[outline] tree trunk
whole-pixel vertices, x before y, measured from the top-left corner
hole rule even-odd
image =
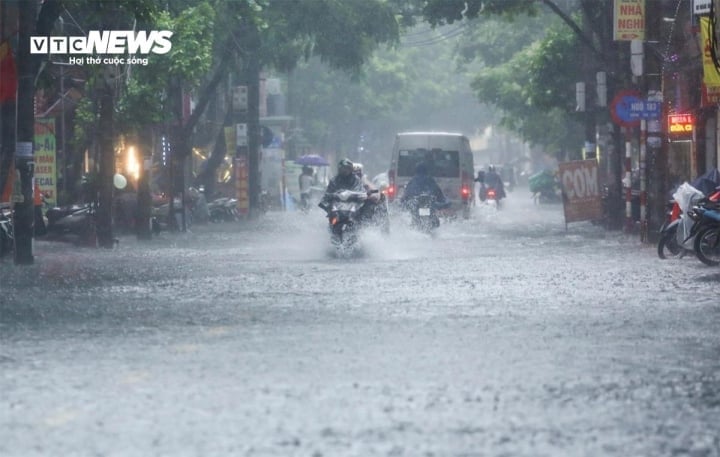
[[[96,217],[97,241],[99,246],[105,248],[112,248],[114,244],[112,221],[113,197],[113,180],[115,160],[114,153],[114,93],[109,81],[101,81],[100,96],[99,139],[98,143],[99,147],[100,162],[98,183],[99,187]]]

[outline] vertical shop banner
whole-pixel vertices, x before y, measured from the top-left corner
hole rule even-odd
[[[613,36],[615,41],[644,40],[645,34],[645,0],[614,0],[614,15],[613,19],[614,31]]]
[[[36,186],[46,197],[47,204],[54,207],[57,203],[57,188],[56,184],[57,176],[55,124],[54,119],[36,119],[35,123],[34,144],[34,177]]]
[[[559,163],[559,171],[563,194],[564,212],[566,224],[572,222],[601,219],[603,211],[602,204],[602,196],[600,190],[598,176],[598,164],[596,159]]]
[[[235,159],[234,163],[236,192],[237,198],[237,205],[238,211],[241,216],[247,216],[249,213],[249,172],[248,159],[244,156],[240,156]]]
[[[700,17],[700,26],[703,51],[703,61],[702,106],[707,107],[716,105],[720,97],[720,72],[713,61],[711,51],[711,27],[709,17]]]

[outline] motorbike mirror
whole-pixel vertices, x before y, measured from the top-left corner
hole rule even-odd
[[[113,183],[116,188],[120,190],[124,189],[127,185],[127,180],[122,174],[116,173],[113,178]]]

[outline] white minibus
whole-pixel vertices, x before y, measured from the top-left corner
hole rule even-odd
[[[455,213],[461,213],[465,219],[470,216],[470,209],[474,204],[474,170],[473,157],[468,138],[459,133],[435,132],[404,132],[397,134],[393,147],[390,167],[388,173],[389,186],[386,192],[390,202],[401,199],[404,188],[415,173],[415,168],[417,164],[422,162],[427,166],[429,174],[433,176],[448,200],[452,203],[451,210]]]

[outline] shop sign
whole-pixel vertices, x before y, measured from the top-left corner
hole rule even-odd
[[[589,160],[565,162],[559,164],[559,171],[563,194],[564,214],[566,223],[589,220],[597,220],[601,218],[603,210],[602,203],[602,197],[598,179],[598,162],[594,159]]]
[[[668,117],[668,129],[669,135],[674,136],[684,136],[692,134],[693,130],[694,122],[694,118],[692,114],[670,114]]]
[[[645,36],[645,0],[614,0],[614,40],[617,41],[643,40]]]
[[[717,106],[720,102],[720,86],[709,86],[702,82],[702,93],[701,106],[705,108],[706,107],[712,107]]]

